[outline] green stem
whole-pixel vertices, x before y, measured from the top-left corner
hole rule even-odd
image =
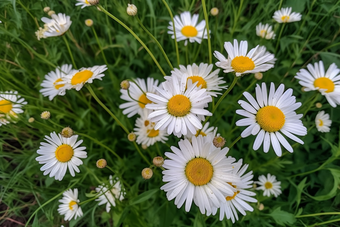
[[[25,10],[31,17],[33,19],[37,26],[38,29],[39,27],[39,25],[36,19],[24,5],[24,4],[21,3],[21,1],[18,1],[18,2]]]
[[[277,55],[278,46],[279,48],[280,39],[281,37],[286,23],[283,23],[283,24],[280,31],[277,41],[276,48],[275,47],[275,52]]]
[[[206,23],[206,27],[208,40],[208,44],[209,60],[209,64],[212,64],[212,58],[211,45],[210,34],[209,29],[209,25],[208,16],[206,8],[205,0],[202,0],[202,4],[204,15],[204,16]],[[243,1],[244,0],[241,0],[241,5]]]
[[[295,218],[299,218],[310,217],[316,216],[329,215],[340,215],[340,212],[327,212],[323,213],[318,213],[305,215],[301,215],[295,216]]]
[[[340,221],[340,219],[335,219],[331,220],[319,223],[316,223],[312,225],[311,225],[307,227],[321,226],[325,224],[332,223],[332,222],[336,222]]]
[[[234,20],[234,24],[231,32],[231,36],[233,36],[235,28],[236,28],[237,22],[239,17],[241,13],[242,8],[244,0],[241,0],[240,3],[240,5],[236,16]]]
[[[121,21],[110,13],[100,5],[98,5],[98,8],[107,15],[117,22],[132,34],[136,40],[140,43],[149,54],[150,56],[153,60],[163,75],[164,76],[166,76],[165,72],[163,70],[158,62],[152,53],[142,40],[127,26]]]
[[[237,142],[241,139],[241,136],[240,136],[236,139],[235,139],[229,147],[230,150],[236,143]]]
[[[140,155],[146,162],[147,163],[149,164],[147,165],[151,165],[150,161],[148,160],[140,150],[137,144],[135,143],[137,142],[133,142],[135,147]]]
[[[300,33],[302,28],[303,28],[307,18],[309,17],[310,12],[312,12],[312,10],[313,6],[316,1],[317,0],[314,0],[311,5],[309,10],[306,16],[303,16],[303,20],[301,24],[297,33],[298,36],[299,34]]]
[[[316,93],[312,101],[308,102],[309,104],[308,108],[306,109],[303,115],[304,117],[310,109],[314,104],[317,99],[318,99],[319,95],[319,93]]]
[[[74,59],[71,51],[70,48],[69,44],[67,40],[63,34],[62,38],[63,36],[63,40],[64,40],[68,50],[69,54],[71,58],[72,62],[74,68],[77,69],[77,67],[74,61]]]
[[[100,105],[110,114],[112,118],[114,118],[115,121],[121,126],[124,131],[128,134],[130,133],[127,128],[123,125],[115,115],[103,104],[97,96],[92,89],[90,85],[87,85],[87,87],[89,91],[91,94]]]

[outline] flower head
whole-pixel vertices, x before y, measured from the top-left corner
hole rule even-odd
[[[288,23],[298,21],[302,20],[301,19],[301,15],[300,13],[290,12],[292,11],[292,7],[286,7],[288,8],[283,8],[279,10],[274,12],[273,19],[274,19],[279,23]]]
[[[27,104],[27,103],[24,98],[21,98],[17,91],[7,91],[3,92],[0,92],[0,126],[8,124],[11,120],[13,120],[18,117],[17,114],[22,113],[23,113],[22,106]]]
[[[276,180],[276,178],[275,176],[268,173],[267,175],[267,179],[264,175],[259,176],[259,181],[255,182],[256,183],[260,185],[260,187],[257,187],[256,190],[262,190],[264,191],[263,195],[266,196],[270,197],[271,193],[272,194],[276,197],[282,193],[281,190],[281,182]]]
[[[40,19],[45,23],[44,27],[45,25],[48,29],[44,32],[44,36],[43,38],[47,37],[51,37],[60,36],[64,34],[69,28],[71,26],[72,22],[70,19],[70,16],[66,16],[65,14],[60,13],[56,14],[53,14],[51,15],[52,19],[44,17]]]
[[[98,205],[106,204],[106,211],[109,212],[111,208],[111,206],[116,206],[116,200],[122,201],[124,199],[125,193],[123,192],[121,184],[118,178],[115,179],[115,183],[114,183],[111,175],[110,174],[109,181],[110,185],[104,185],[106,184],[101,185],[96,188],[96,192],[100,194],[100,196],[95,200],[100,202],[99,203]]]
[[[74,189],[74,191],[73,192],[71,188],[63,193],[63,198],[60,200],[58,201],[62,204],[59,205],[58,211],[60,215],[65,215],[64,221],[70,221],[72,218],[77,219],[77,217],[79,217],[83,216],[83,213],[81,208],[79,205],[78,193],[78,189]]]
[[[90,2],[87,0],[77,0],[77,4],[76,2],[75,6],[81,6],[81,9],[85,8],[83,7],[91,6]]]
[[[264,24],[264,25],[261,23],[256,26],[256,32],[257,36],[259,36],[266,39],[273,39],[275,38],[275,34],[273,30],[272,31],[272,26],[271,26],[268,24]]]
[[[135,16],[136,15],[138,10],[136,6],[133,4],[128,4],[127,10],[127,14],[131,16]]]
[[[318,131],[323,132],[328,132],[330,131],[330,127],[332,122],[330,119],[330,118],[329,114],[325,114],[325,112],[324,111],[320,111],[316,116],[315,121],[316,127]]]

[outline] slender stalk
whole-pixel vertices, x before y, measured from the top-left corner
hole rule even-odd
[[[284,28],[286,24],[287,23],[283,23],[283,24],[280,31],[277,41],[276,48],[275,47],[275,52],[276,54],[279,46],[280,40],[280,39],[282,35]]]
[[[209,25],[208,16],[206,8],[205,0],[202,0],[202,4],[204,15],[204,16],[206,23],[206,27],[208,40],[208,44],[209,60],[209,64],[212,64],[212,58],[211,45],[210,34],[209,29]],[[244,0],[241,0],[241,5],[243,1]]]
[[[74,60],[72,53],[70,49],[69,43],[68,42],[64,35],[62,36],[65,43],[67,47],[69,54],[71,58],[72,62],[74,68],[77,69],[77,67]]]
[[[307,18],[309,17],[309,15],[312,11],[313,5],[315,4],[316,0],[314,0],[311,5],[309,10],[306,16],[303,16],[303,20],[301,24],[297,33],[297,35],[299,35],[301,31],[302,27],[303,28]]]
[[[318,99],[319,95],[319,93],[316,93],[312,101],[308,102],[309,104],[308,108],[306,109],[303,115],[305,116],[310,109],[314,104],[317,99]]]
[[[140,43],[149,54],[150,56],[153,60],[163,75],[166,76],[166,75],[162,68],[152,53],[142,40],[126,25],[121,21],[110,13],[100,5],[98,5],[98,8],[107,15],[117,22],[132,34],[136,40]]]
[[[236,28],[237,23],[239,16],[240,16],[243,5],[244,0],[241,0],[240,3],[240,4],[236,17],[234,19],[234,24],[231,32],[231,36],[233,36],[235,28]]]
[[[240,136],[236,139],[235,139],[229,147],[230,150],[236,143],[237,142],[243,137]]]
[[[316,223],[312,225],[311,225],[307,227],[321,226],[325,224],[326,224],[334,222],[339,222],[340,220],[340,219],[335,219],[331,220],[319,223]]]
[[[18,1],[18,2],[21,6],[21,8],[22,6],[25,10],[31,17],[34,21],[37,26],[38,29],[39,27],[39,25],[36,19],[25,6],[25,5],[20,2],[22,1]]]
[[[299,218],[310,217],[316,216],[329,215],[340,215],[340,212],[327,212],[323,213],[318,213],[305,215],[301,215],[295,216],[295,218]]]
[[[137,142],[133,142],[135,147],[140,155],[144,160],[144,162],[145,160],[147,164],[148,162],[148,165],[151,165],[150,161],[148,160],[140,150],[137,144],[135,143]]]

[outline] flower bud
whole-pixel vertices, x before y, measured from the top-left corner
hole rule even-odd
[[[48,15],[51,17],[54,13],[55,15],[55,11],[52,10],[48,12]]]
[[[69,127],[65,127],[61,132],[61,135],[66,138],[70,138],[73,134],[73,130]]]
[[[135,16],[137,13],[137,7],[133,4],[128,4],[127,10],[127,14],[131,16]]]
[[[132,142],[136,140],[136,136],[135,133],[132,132],[128,134],[128,140]]]
[[[46,13],[48,13],[50,11],[50,7],[44,7],[43,11]]]
[[[152,169],[148,168],[144,168],[142,171],[142,177],[147,180],[148,179],[149,179],[153,176],[153,172]]]
[[[107,161],[104,159],[100,159],[96,162],[96,166],[99,168],[105,168],[107,165]]]
[[[32,123],[36,120],[32,117],[30,117],[28,120],[29,123]]]
[[[146,150],[148,147],[146,144],[143,144],[141,145],[142,149]]]
[[[99,0],[87,0],[90,5],[95,5],[99,4]]]
[[[264,206],[261,202],[258,206],[258,208],[261,212],[264,208]]]
[[[319,102],[315,104],[316,108],[321,108],[322,107],[322,103]]]
[[[219,136],[218,136],[213,139],[213,143],[215,147],[220,148],[224,146],[226,141],[223,137]]]
[[[254,76],[257,80],[261,80],[263,78],[263,74],[260,72],[258,72],[254,74]]]
[[[93,20],[91,19],[86,19],[85,21],[85,25],[89,27],[91,27],[93,24]]]
[[[127,80],[123,80],[120,84],[121,88],[125,90],[129,89],[130,85],[129,81]]]
[[[215,7],[211,9],[210,12],[212,16],[217,16],[219,12],[218,8]]]
[[[162,167],[162,166],[164,163],[164,159],[162,157],[158,156],[156,157],[154,157],[153,160],[153,164],[158,167]]]
[[[50,112],[49,111],[45,111],[41,113],[41,118],[45,120],[46,120],[50,118]]]

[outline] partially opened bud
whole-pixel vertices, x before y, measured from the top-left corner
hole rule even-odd
[[[41,118],[45,120],[46,120],[50,118],[50,112],[49,111],[45,111],[41,113]]]
[[[62,130],[61,134],[63,137],[68,138],[72,136],[73,135],[73,131],[70,127],[66,127]]]
[[[127,10],[127,14],[131,16],[135,16],[137,13],[137,7],[133,4],[128,4]]]
[[[153,164],[158,167],[161,167],[164,163],[164,159],[162,157],[158,156],[156,157],[154,157],[153,160]]]
[[[218,8],[215,7],[211,9],[210,12],[212,16],[217,16],[219,12]]]
[[[125,90],[129,89],[130,85],[129,81],[127,80],[123,80],[120,84],[121,88]]]
[[[213,139],[213,143],[215,147],[220,148],[224,146],[226,141],[223,137],[219,136],[218,136]]]
[[[100,159],[96,162],[96,166],[99,168],[105,168],[107,165],[107,161],[104,159]]]
[[[149,179],[153,176],[153,172],[152,169],[148,168],[144,168],[142,171],[142,177],[145,179]]]
[[[136,140],[136,136],[135,133],[132,132],[128,134],[128,140],[132,142]]]

